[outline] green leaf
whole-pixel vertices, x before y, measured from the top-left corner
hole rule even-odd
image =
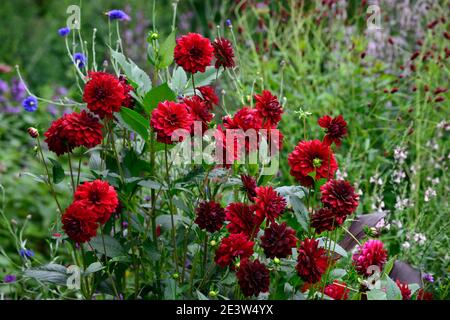
[[[208,297],[207,297],[198,290],[196,290],[197,295],[199,300],[209,300]]]
[[[109,257],[112,258],[119,256],[124,255],[125,251],[119,241],[112,237],[107,235],[99,235],[94,238],[90,240],[89,244],[100,254],[104,254]]]
[[[151,180],[145,180],[141,181],[137,184],[145,188],[157,190],[161,189],[162,190],[167,190],[167,188],[166,188],[159,183],[155,181]]]
[[[143,97],[152,88],[152,84],[149,76],[132,61],[133,60],[128,59],[121,53],[112,49],[111,50],[111,55],[114,60],[120,65],[128,79],[136,84],[137,88],[137,92],[139,96]]]
[[[65,177],[65,173],[61,165],[57,160],[50,158],[48,158],[52,164],[52,175],[53,181],[56,185],[57,184],[63,181]]]
[[[397,284],[388,276],[386,274],[385,278],[386,284],[386,296],[388,300],[402,300],[402,296],[401,291]]]
[[[182,93],[186,86],[187,82],[187,76],[185,71],[180,67],[176,67],[173,72],[171,83],[171,87],[174,92],[178,93]]]
[[[86,270],[85,269],[84,275],[89,274],[97,272],[103,269],[104,269],[104,267],[101,262],[95,262],[91,264],[90,264]]]
[[[157,107],[158,103],[165,101],[175,101],[176,99],[176,95],[170,88],[167,84],[168,83],[164,83],[159,86],[153,88],[145,95],[143,103],[143,106],[145,110],[149,115],[153,109]]]
[[[218,78],[221,74],[222,72],[222,68],[218,73],[214,66],[210,66],[208,67],[207,67],[204,73],[199,73],[195,74],[194,79],[196,88],[209,85],[210,84],[216,79],[216,73]],[[187,95],[191,95],[193,94],[192,83],[192,79],[189,79],[189,80],[183,93]]]
[[[385,265],[383,270],[383,274],[389,275],[389,274],[391,271],[394,265],[396,258],[396,256],[395,256],[388,260],[388,261]]]
[[[171,32],[171,33],[165,40],[161,45],[159,49],[159,59],[158,68],[161,69],[165,68],[171,65],[173,61],[174,57],[174,49],[176,45],[176,39],[175,41],[176,32],[175,30]]]
[[[64,266],[56,264],[49,264],[44,266],[37,268],[28,269],[24,271],[24,276],[36,279],[38,281],[51,283],[59,285],[66,285],[68,276],[67,274],[67,270]]]
[[[123,107],[122,107],[120,111],[120,114],[123,121],[134,131],[140,135],[145,141],[148,140],[148,130],[150,126],[150,125],[149,121],[133,110]]]
[[[305,231],[308,231],[309,227],[308,216],[308,211],[302,200],[300,200],[297,196],[293,195],[287,197],[288,199],[288,204],[290,204],[291,205],[294,212],[295,217],[297,221],[302,227]]]
[[[367,299],[370,300],[387,300],[387,298],[386,293],[381,290],[377,289],[372,289],[374,290],[371,290],[366,293],[367,295]]]
[[[347,257],[348,254],[346,250],[341,247],[340,245],[329,239],[325,238],[320,238],[318,239],[319,243],[318,247],[322,247],[326,249],[336,253],[342,256],[343,257]]]

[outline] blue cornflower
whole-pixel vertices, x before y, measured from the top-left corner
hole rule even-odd
[[[19,253],[21,257],[27,259],[27,258],[31,258],[35,255],[33,251],[29,249],[23,249],[23,248],[19,250]]]
[[[70,32],[70,28],[68,27],[65,27],[58,29],[58,34],[63,37],[67,36]]]
[[[9,274],[10,275],[5,275],[3,280],[5,284],[6,283],[11,283],[15,282],[17,278],[15,277],[17,276],[13,275]]]
[[[231,28],[232,27],[232,23],[230,19],[226,19],[225,23],[227,27]]]
[[[37,110],[38,106],[38,99],[37,101],[36,97],[30,96],[28,97],[22,101],[22,105],[25,110],[29,112],[34,112]]]
[[[76,64],[78,65],[79,69],[83,69],[85,66],[86,62],[86,58],[84,54],[78,52],[73,55],[73,58]]]
[[[129,21],[130,19],[130,18],[124,11],[115,9],[113,10],[111,10],[105,13],[109,18],[111,20],[118,20],[122,21],[125,20]]]

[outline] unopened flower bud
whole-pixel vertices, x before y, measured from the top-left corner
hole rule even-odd
[[[31,220],[32,216],[31,214],[30,214],[25,217],[29,220]]]
[[[33,127],[29,127],[27,130],[27,131],[30,136],[30,137],[35,138],[37,138],[39,135],[39,133],[37,129]]]
[[[212,290],[209,292],[209,297],[213,298],[217,297],[217,293],[218,294],[216,291]]]
[[[177,279],[179,278],[179,274],[178,273],[174,273],[172,276],[172,278],[176,280]]]
[[[211,240],[210,242],[210,246],[213,247],[214,247],[218,244],[217,243],[215,240]]]
[[[11,219],[11,224],[13,225],[17,225],[18,223],[15,219]]]
[[[150,34],[150,38],[151,40],[155,40],[159,39],[159,34],[155,32],[153,32]]]
[[[275,264],[279,265],[280,263],[280,259],[276,257],[273,259],[273,260]]]

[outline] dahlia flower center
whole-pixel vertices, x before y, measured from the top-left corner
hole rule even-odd
[[[194,47],[190,49],[189,52],[190,55],[195,58],[199,58],[201,56],[202,52],[199,48],[195,47]]]
[[[314,168],[319,168],[322,164],[322,159],[318,158],[314,158],[313,160],[313,164]]]
[[[96,203],[100,202],[101,198],[99,193],[95,191],[92,191],[89,196],[89,198],[92,203]]]

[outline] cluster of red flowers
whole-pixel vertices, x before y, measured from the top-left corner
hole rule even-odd
[[[119,203],[116,191],[107,181],[96,180],[91,182],[85,182],[78,187],[74,195],[74,201],[66,210],[62,216],[63,229],[70,238],[77,243],[83,243],[88,241],[96,235],[99,225],[105,224],[116,210]]]
[[[134,100],[129,93],[134,89],[129,85],[124,77],[117,78],[110,74],[103,72],[91,72],[88,73],[89,80],[85,86],[83,96],[83,101],[87,103],[87,107],[91,114],[84,110],[80,112],[75,112],[63,115],[62,117],[52,122],[51,126],[44,134],[49,150],[55,152],[58,156],[69,152],[78,147],[93,148],[102,142],[103,137],[102,130],[103,126],[94,114],[101,118],[112,118],[114,112],[118,112],[122,106],[132,108],[134,104]]]
[[[176,46],[174,52],[174,60],[179,65],[187,72],[194,74],[198,72],[204,73],[210,64],[215,56],[215,68],[233,68],[235,65],[233,48],[229,40],[222,38],[217,38],[213,43],[208,39],[197,33],[189,33],[181,37],[176,40]]]

